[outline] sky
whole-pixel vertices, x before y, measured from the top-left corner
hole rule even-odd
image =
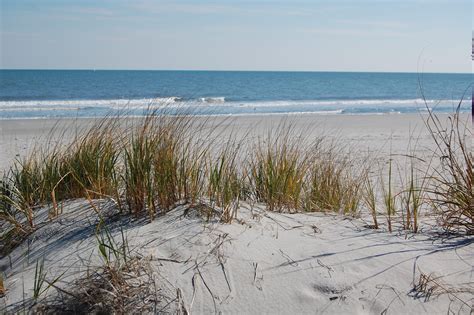
[[[1,0],[0,49],[0,69],[141,69],[200,70],[328,71],[439,72],[471,72],[471,45],[473,10],[470,0],[302,0],[272,1],[222,0],[218,1],[106,0]]]

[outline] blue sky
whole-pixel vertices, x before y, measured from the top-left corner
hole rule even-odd
[[[159,69],[340,71],[471,72],[470,43],[473,13],[470,0],[412,0],[254,1],[222,1],[98,0],[1,0],[1,6],[1,68],[64,69]]]

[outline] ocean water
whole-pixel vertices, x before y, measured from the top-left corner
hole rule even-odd
[[[462,98],[461,111],[471,112],[471,94],[472,74],[369,73],[339,72],[268,72],[234,71],[104,71],[82,70],[0,70],[0,119],[66,117],[97,117],[114,114],[141,115],[150,110],[163,111],[169,113],[183,113],[225,115],[318,113],[322,115],[393,114],[415,113],[429,109],[438,112],[453,112]]]

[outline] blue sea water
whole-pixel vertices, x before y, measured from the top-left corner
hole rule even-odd
[[[317,113],[322,115],[353,114],[376,114],[413,113],[430,109],[439,112],[453,112],[462,98],[461,111],[471,111],[472,74],[361,73],[349,72],[263,72],[241,71],[103,71],[81,70],[0,70],[0,119],[64,117],[93,117],[116,114],[140,115],[151,109],[168,112],[222,115]]]

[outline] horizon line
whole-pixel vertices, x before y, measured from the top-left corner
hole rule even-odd
[[[129,69],[112,69],[90,68],[0,68],[0,71],[158,71],[164,72],[168,71],[181,72],[287,72],[310,73],[384,73],[407,74],[472,74],[472,72],[434,72],[428,71],[424,72],[396,71],[366,71],[344,70],[252,70],[246,69],[242,70],[230,69],[223,69],[218,70],[214,69]]]

